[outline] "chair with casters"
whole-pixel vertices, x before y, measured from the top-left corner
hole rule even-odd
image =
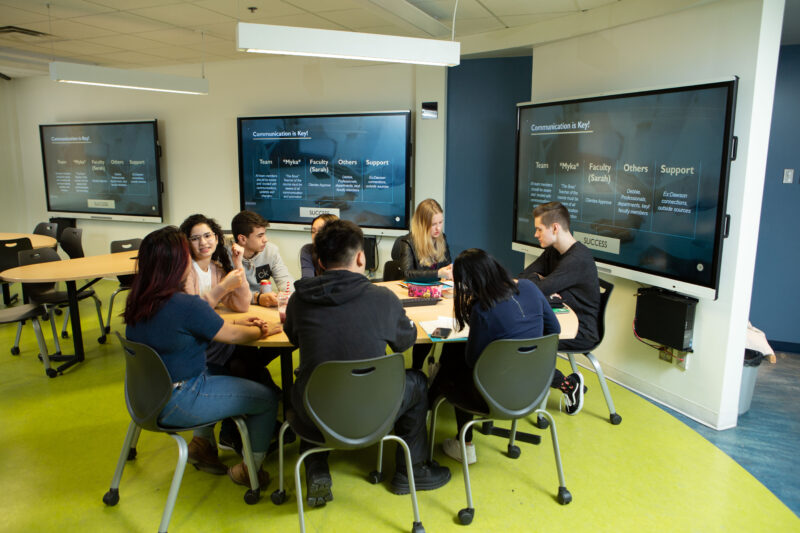
[[[123,291],[130,290],[135,274],[118,275],[119,286],[111,295],[108,308],[108,313],[105,325],[105,330],[106,334],[110,333],[110,326],[112,318],[112,313],[114,301],[117,295]],[[111,253],[116,253],[139,249],[142,239],[138,238],[133,239],[112,241],[110,245],[110,249]]]
[[[405,372],[403,354],[395,353],[390,355],[369,359],[350,361],[328,361],[315,368],[310,377],[303,394],[305,411],[313,422],[313,427],[305,423],[294,409],[288,409],[286,415],[287,420],[281,427],[279,434],[279,488],[270,495],[274,504],[281,505],[287,497],[284,488],[284,454],[283,441],[285,432],[290,426],[298,436],[317,446],[300,454],[295,466],[294,475],[300,530],[305,531],[300,473],[300,468],[306,456],[330,450],[349,450],[365,448],[380,442],[377,469],[369,474],[368,479],[373,484],[382,481],[382,443],[386,440],[394,440],[404,448],[414,519],[411,533],[425,533],[419,515],[410,451],[404,440],[389,433],[393,427],[402,402],[405,386]]]
[[[68,360],[72,358],[63,359],[55,323],[55,311],[59,308],[68,308],[65,317],[65,328],[69,316],[68,307],[69,303],[67,292],[55,290],[56,282],[45,282],[43,283],[23,283],[23,290],[32,303],[43,304],[49,317],[56,346],[56,354],[50,357],[52,361]],[[49,247],[19,252],[18,256],[20,265],[28,265],[62,260],[57,252]],[[85,286],[78,290],[77,295],[79,301],[89,298],[94,300],[98,319],[102,335],[98,339],[99,344],[105,343],[106,339],[100,300],[96,296],[93,290],[89,289]],[[62,331],[62,337],[67,338],[66,331]]]
[[[13,355],[19,355],[19,339],[22,326],[27,320],[31,321],[39,348],[39,356],[43,363],[46,374],[50,377],[55,377],[58,373],[50,367],[50,358],[39,320],[39,316],[46,314],[43,306],[32,304],[23,304],[21,305],[0,310],[0,324],[5,324],[17,322],[19,324],[17,334],[15,345],[12,351]]]
[[[135,459],[137,455],[136,446],[142,430],[169,434],[178,444],[178,460],[168,494],[159,529],[160,533],[166,533],[177,498],[188,457],[188,445],[179,432],[190,431],[206,425],[191,427],[164,427],[159,424],[158,417],[170,398],[173,390],[172,380],[166,367],[157,352],[147,345],[130,341],[117,334],[122,345],[126,363],[125,384],[125,396],[127,408],[131,419],[109,491],[103,496],[103,502],[110,507],[120,502],[119,487],[126,461]],[[246,425],[242,416],[233,418],[241,434],[243,446],[243,456],[248,469],[251,487],[245,494],[244,499],[247,504],[255,504],[260,498],[260,488]]]
[[[33,234],[42,235],[48,236],[54,239],[58,239],[58,223],[43,222],[39,222],[33,230]]]
[[[0,272],[19,266],[18,255],[19,251],[32,249],[31,240],[26,237],[16,239],[0,240]],[[3,302],[6,307],[14,304],[19,299],[17,294],[11,295],[10,290],[10,282],[0,280],[2,286]]]
[[[491,342],[483,351],[473,369],[474,384],[485,402],[484,406],[469,405],[457,399],[452,405],[478,417],[464,425],[459,436],[462,457],[467,457],[466,432],[474,424],[496,420],[511,420],[511,431],[502,433],[490,433],[510,437],[507,453],[513,460],[520,456],[520,449],[515,445],[517,421],[534,413],[548,418],[559,482],[557,501],[564,506],[572,501],[572,497],[565,484],[555,423],[551,415],[539,406],[547,396],[555,368],[558,340],[557,333],[539,338],[531,339],[504,339]],[[464,460],[462,464],[468,506],[457,513],[460,524],[467,525],[471,523],[475,513],[470,482],[468,461]],[[438,409],[447,398],[443,396],[434,401],[432,409],[429,458],[432,459]]]
[[[400,280],[404,279],[404,274],[400,267],[398,262],[391,260],[385,262],[383,270],[383,281],[391,281]]]
[[[606,379],[597,358],[591,352],[601,344],[603,339],[605,330],[604,323],[604,319],[608,302],[614,286],[613,284],[600,278],[601,297],[598,321],[599,340],[595,345],[587,349],[575,351],[561,351],[559,352],[567,356],[573,372],[578,372],[578,367],[575,358],[575,354],[583,354],[589,361],[592,365],[595,371],[606,402],[609,410],[609,419],[612,425],[617,425],[621,423],[622,417],[617,413],[607,385]]]

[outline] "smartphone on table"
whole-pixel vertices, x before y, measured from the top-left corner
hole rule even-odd
[[[440,328],[437,328],[432,332],[431,336],[434,337],[442,339],[446,339],[450,334],[452,330],[449,328],[438,327]]]

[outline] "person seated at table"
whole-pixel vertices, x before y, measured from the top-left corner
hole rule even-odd
[[[242,263],[251,295],[253,304],[269,307],[276,307],[278,303],[277,293],[289,289],[290,292],[294,290],[294,280],[281,257],[277,246],[267,240],[266,229],[269,225],[268,221],[253,211],[243,210],[232,218],[231,225],[234,243],[242,247],[243,251]],[[260,281],[269,279],[273,281],[271,291],[260,294]],[[234,251],[231,246],[230,252],[232,256]]]
[[[313,219],[311,226],[311,236],[312,242],[307,244],[302,247],[300,252],[301,278],[310,278],[320,274],[320,270],[313,253],[313,244],[315,237],[327,223],[339,219],[336,215],[329,213],[324,213]]]
[[[245,415],[261,488],[268,484],[269,476],[261,467],[274,429],[278,399],[276,392],[256,382],[235,377],[209,374],[206,363],[206,349],[211,341],[230,343],[248,343],[275,333],[277,329],[255,317],[239,318],[226,322],[201,298],[181,291],[192,268],[188,242],[184,234],[173,225],[151,232],[144,238],[138,251],[137,271],[128,296],[123,317],[126,324],[126,336],[129,340],[145,344],[156,350],[164,363],[174,384],[171,397],[159,416],[159,424],[166,426],[184,427],[210,423],[226,417]],[[244,462],[227,469],[228,474],[235,483],[249,486],[249,476]],[[213,447],[213,425],[203,428],[206,444]]]
[[[544,252],[519,275],[519,279],[530,279],[546,295],[559,297],[575,312],[579,323],[578,332],[574,339],[561,340],[557,349],[569,351],[591,350],[599,340],[598,319],[601,301],[597,269],[591,251],[582,243],[575,239],[570,230],[570,213],[560,202],[550,202],[536,206],[533,211],[535,236]],[[556,368],[551,387],[561,390],[564,396],[567,414],[576,415],[583,406],[585,386],[580,371],[566,376]]]
[[[399,268],[403,273],[404,279],[409,281],[424,280],[452,279],[452,266],[450,250],[443,229],[444,220],[442,207],[435,199],[426,199],[418,204],[411,221],[411,231],[406,235],[397,239],[393,246],[391,254],[392,260],[398,263]],[[415,345],[412,351],[412,369],[421,369],[426,357],[431,349],[431,345]]]
[[[318,259],[324,270],[320,276],[298,280],[296,291],[289,300],[284,328],[289,341],[301,350],[297,381],[292,389],[292,404],[302,421],[314,427],[304,410],[303,395],[309,378],[316,367],[326,361],[374,358],[386,353],[387,344],[395,351],[407,350],[417,339],[416,327],[408,318],[399,300],[389,289],[372,284],[364,275],[366,262],[362,230],[350,221],[338,220],[327,223],[314,240]],[[426,376],[417,370],[407,370],[404,395],[394,428],[394,433],[405,440],[411,451],[416,490],[432,490],[446,484],[450,478],[449,469],[427,461],[426,413],[428,409]],[[324,505],[332,499],[331,481],[326,454],[318,452],[305,459],[307,498],[310,506]],[[396,494],[408,494],[409,486],[402,447],[397,447],[396,472],[391,481],[391,490]],[[301,443],[301,453],[312,446],[308,443]]]
[[[222,230],[216,221],[201,214],[194,214],[185,219],[180,228],[190,243],[191,268],[184,287],[186,293],[200,296],[213,308],[221,304],[235,312],[247,312],[250,304],[250,291],[246,282],[242,263],[243,251],[241,246],[234,244],[230,258],[224,244]],[[239,346],[218,342],[210,342],[206,351],[207,365],[210,374],[235,376],[256,381],[274,390],[279,391],[266,367],[266,363],[255,346]],[[216,447],[207,437],[207,432],[203,429],[197,431],[189,446],[189,461],[202,471],[223,476],[228,468],[220,461]],[[222,422],[219,438],[220,447],[241,453],[241,439],[234,422],[229,417]]]
[[[439,369],[430,385],[429,396],[431,405],[440,394],[488,411],[488,407],[473,383],[473,369],[482,352],[492,341],[500,339],[527,339],[560,332],[560,325],[543,293],[530,281],[523,279],[515,283],[505,269],[489,254],[483,250],[474,248],[462,252],[456,259],[453,266],[454,290],[454,310],[455,322],[460,330],[469,325],[469,335],[466,342],[451,342],[444,345],[439,362]],[[472,415],[456,408],[457,433],[455,439],[449,437],[443,441],[443,450],[449,456],[461,462],[461,451],[458,436],[463,426],[472,419]],[[472,427],[466,433],[468,464],[476,463],[476,452],[472,440]]]

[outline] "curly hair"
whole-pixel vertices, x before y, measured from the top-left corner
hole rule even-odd
[[[193,214],[186,218],[180,226],[180,229],[188,240],[191,236],[191,232],[192,228],[199,224],[206,224],[217,237],[217,246],[212,255],[211,259],[219,264],[225,275],[233,270],[231,261],[225,246],[224,236],[221,228],[216,221],[201,214]]]

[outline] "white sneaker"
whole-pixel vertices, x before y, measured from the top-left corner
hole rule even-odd
[[[444,453],[450,457],[460,462],[462,462],[460,441],[452,438],[448,438],[443,441],[442,445]],[[475,447],[473,443],[469,443],[466,445],[467,453],[467,464],[474,464],[477,460]]]

